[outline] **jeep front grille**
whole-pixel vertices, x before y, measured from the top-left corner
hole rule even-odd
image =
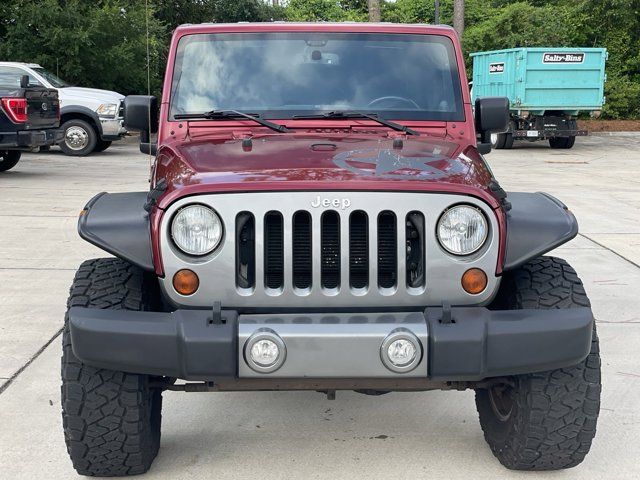
[[[441,305],[444,300],[456,305],[482,304],[491,298],[500,279],[491,275],[497,265],[499,230],[496,216],[487,204],[473,197],[453,194],[406,192],[346,192],[291,191],[287,192],[252,192],[205,194],[180,198],[168,207],[163,216],[160,244],[164,274],[159,281],[172,304],[206,309],[219,300],[223,307],[241,310],[289,309],[301,311],[323,309],[347,310],[365,308],[419,308]],[[441,248],[435,235],[438,218],[445,209],[459,203],[471,204],[482,210],[491,222],[489,238],[486,248],[463,259],[452,256]],[[170,222],[179,209],[193,203],[205,204],[217,212],[224,225],[223,239],[219,248],[210,254],[200,257],[185,256],[175,245],[170,234]],[[489,285],[483,294],[471,296],[461,288],[460,279],[466,270],[473,267],[482,269],[489,274]],[[200,279],[200,288],[192,296],[182,296],[173,289],[172,278],[182,268],[192,269]]]
[[[424,248],[418,246],[424,237],[424,221],[415,221],[424,217],[418,212],[410,212],[403,221],[407,231],[398,232],[398,221],[395,213],[387,210],[379,213],[372,223],[365,211],[343,212],[328,210],[321,214],[319,232],[313,230],[312,215],[309,211],[298,210],[291,217],[291,228],[285,231],[283,214],[275,211],[268,211],[264,217],[263,239],[257,238],[257,245],[263,244],[263,268],[256,268],[256,258],[247,251],[254,243],[244,248],[255,236],[253,215],[246,212],[236,217],[236,243],[239,247],[236,254],[236,286],[242,288],[254,288],[253,272],[263,270],[264,286],[275,294],[284,289],[286,279],[290,278],[294,289],[301,293],[318,287],[329,296],[344,287],[356,291],[366,289],[371,283],[381,290],[397,289],[399,280],[406,280],[406,286],[417,288],[424,287]],[[290,245],[291,253],[290,271],[285,270],[285,245]],[[319,283],[313,285],[314,269],[319,269]],[[319,243],[319,257],[314,259],[314,241]],[[348,265],[342,265],[342,258],[348,254]],[[347,225],[347,231],[341,233],[341,224]],[[373,243],[374,249],[370,248],[370,238],[374,239]],[[376,265],[374,272],[370,272],[370,265]],[[343,268],[348,269],[348,275],[343,276]],[[399,239],[403,245],[402,249],[397,248]],[[399,277],[399,265],[404,273]],[[341,284],[346,277],[346,285]]]

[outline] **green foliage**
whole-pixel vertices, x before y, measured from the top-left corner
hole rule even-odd
[[[171,33],[176,26],[185,23],[286,20],[295,21],[367,21],[367,0],[280,0],[280,7],[267,0],[148,0],[149,14],[147,18],[144,0],[0,0],[0,60],[37,62],[73,83],[115,90],[125,94],[146,92],[146,24],[148,19],[152,92],[157,94],[160,90]],[[465,30],[462,41],[466,59],[470,52],[524,46],[606,47],[608,51],[605,116],[612,118],[640,118],[640,0],[465,0]],[[434,0],[397,0],[381,2],[382,20],[401,23],[434,23]],[[440,23],[452,24],[453,0],[440,0]]]
[[[292,21],[367,21],[367,11],[366,2],[351,1],[343,2],[332,0],[290,0],[287,5],[286,10],[286,19]]]
[[[54,0],[31,1],[27,0],[15,0],[5,5],[4,17],[0,20],[4,34],[0,46],[0,59],[14,61],[35,62],[54,72],[71,83],[119,90],[123,93],[146,92],[146,46],[145,39],[146,21],[144,9],[138,8],[138,1],[120,2],[106,0],[99,2],[72,0],[61,2]],[[157,40],[163,31],[162,25],[150,14],[149,22],[151,62],[155,72],[160,71],[159,56],[161,46]],[[155,74],[153,80],[152,89],[157,90],[159,86],[159,76]]]

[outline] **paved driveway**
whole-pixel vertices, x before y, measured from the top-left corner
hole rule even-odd
[[[438,478],[619,479],[640,477],[640,300],[637,291],[640,281],[640,136],[614,136],[579,138],[573,150],[551,150],[542,143],[526,144],[515,150],[492,152],[487,159],[507,191],[546,191],[561,198],[575,213],[581,225],[580,237],[553,253],[569,259],[585,282],[598,321],[603,361],[603,399],[598,431],[591,454],[581,466],[569,471],[535,475],[505,471],[495,460],[482,439],[471,392],[395,393],[376,398],[347,392],[330,401],[318,393],[166,393],[162,444],[158,459],[145,478],[196,479],[292,478],[371,479]],[[98,191],[145,190],[149,163],[132,143],[115,145],[104,153],[79,160],[58,154],[28,154],[14,170],[0,176],[0,426],[0,479],[76,479],[65,451],[60,420],[59,385],[60,335],[68,287],[79,262],[104,253],[80,240],[75,232],[76,216],[86,201]]]

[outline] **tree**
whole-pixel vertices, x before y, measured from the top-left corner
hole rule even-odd
[[[368,0],[368,17],[370,22],[380,22],[381,19],[380,2],[379,0]]]
[[[457,33],[459,37],[462,37],[464,30],[464,16],[465,4],[464,0],[454,0],[454,4],[453,9],[454,7],[453,20],[453,26]]]

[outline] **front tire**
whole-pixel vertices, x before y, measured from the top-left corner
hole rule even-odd
[[[591,350],[586,359],[577,365],[551,371],[514,376],[487,389],[476,389],[476,404],[484,436],[494,455],[507,468],[517,470],[553,470],[572,467],[582,462],[589,450],[595,434],[600,402],[601,385],[599,348],[598,339],[594,325]],[[496,308],[524,309],[528,308],[547,309],[584,307],[590,304],[580,280],[571,266],[564,260],[552,257],[539,257],[505,276],[496,303]]]
[[[149,469],[159,450],[160,442],[162,398],[160,389],[151,387],[149,376],[95,368],[84,364],[74,356],[72,348],[67,315],[63,332],[62,383],[62,413],[65,442],[74,467],[79,474],[94,476],[119,476],[141,474]],[[72,284],[67,306],[122,310],[145,310],[151,304],[143,273],[139,268],[119,259],[97,259],[84,262],[78,270]]]
[[[9,150],[7,151],[0,151],[0,172],[9,170],[14,167],[19,161],[21,157],[21,151]]]
[[[98,135],[94,127],[86,121],[81,119],[72,119],[67,121],[61,126],[64,133],[63,141],[59,145],[62,150],[66,155],[75,156],[85,156],[93,152],[96,147],[98,139]]]

